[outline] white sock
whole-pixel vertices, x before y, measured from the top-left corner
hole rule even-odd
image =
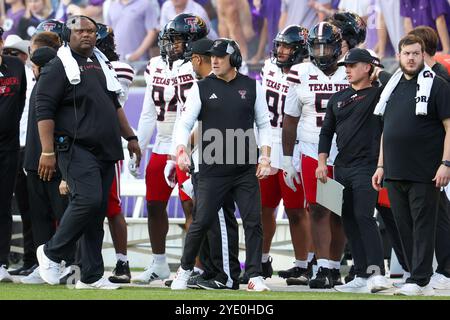
[[[330,268],[329,264],[329,260],[325,259],[319,259],[318,258],[317,263],[318,268],[322,267],[324,268],[328,268],[328,269]]]
[[[309,252],[308,254],[307,261],[308,263],[312,261],[314,257],[314,252]]]
[[[329,260],[329,263],[330,269],[335,269],[340,270],[340,261],[335,261]]]
[[[117,261],[127,262],[128,261],[127,259],[127,255],[122,254],[118,253],[116,253],[116,257]]]
[[[154,263],[158,264],[162,264],[166,263],[166,255],[164,254],[153,254]]]
[[[296,267],[297,267],[301,268],[306,269],[308,265],[308,262],[306,261],[300,260],[296,260],[294,263]]]
[[[197,267],[194,267],[194,272],[198,272],[201,276],[204,272],[204,270]]]
[[[263,253],[262,256],[262,263],[264,263],[268,262],[270,256],[269,253]]]

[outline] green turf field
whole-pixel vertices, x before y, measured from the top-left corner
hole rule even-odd
[[[206,291],[200,290],[172,291],[167,288],[144,288],[128,287],[113,291],[101,290],[79,290],[69,289],[65,286],[33,285],[14,284],[0,283],[0,300],[450,300],[450,296],[444,297],[401,297],[381,295],[357,294],[347,294],[335,292],[278,292],[250,293],[242,290],[236,291]]]

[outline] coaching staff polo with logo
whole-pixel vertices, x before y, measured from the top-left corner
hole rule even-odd
[[[19,158],[19,125],[24,107],[26,92],[26,81],[25,70],[22,62],[17,58],[0,54],[0,181],[0,281],[12,281],[12,278],[6,270],[8,265],[12,227],[11,204]],[[0,26],[0,53],[2,53],[4,43],[2,39],[3,30]]]
[[[397,293],[401,295],[433,295],[433,289],[428,285],[433,271],[432,264],[435,245],[436,223],[440,188],[448,184],[450,177],[450,89],[446,81],[435,74],[424,62],[424,53],[425,45],[421,39],[413,35],[408,35],[399,42],[400,69],[393,75],[385,87],[374,113],[383,116],[384,122],[378,167],[372,179],[373,186],[378,190],[384,176],[395,221],[398,228],[407,265],[411,274],[406,283]]]
[[[246,248],[246,270],[250,277],[248,290],[257,291],[269,290],[261,278],[262,238],[260,192],[257,178],[266,178],[270,173],[270,153],[271,127],[268,109],[262,88],[257,82],[238,72],[242,59],[238,45],[231,39],[217,39],[210,50],[213,73],[193,86],[186,101],[175,137],[177,148],[177,162],[183,170],[188,171],[190,160],[186,148],[190,133],[196,121],[199,120],[199,169],[197,193],[197,211],[187,235],[180,267],[171,288],[180,290],[185,289],[187,280],[192,272],[197,254],[205,234],[215,220],[218,211],[223,206],[225,198],[230,192],[239,208],[244,225]],[[257,147],[253,129],[255,122],[258,129],[262,154],[257,162]]]
[[[135,153],[140,161],[140,149],[118,100],[117,92],[122,90],[114,72],[107,66],[109,62],[99,50],[94,48],[96,42],[97,24],[91,19],[80,15],[68,19],[63,35],[64,41],[70,44],[58,49],[58,56],[47,64],[41,71],[36,93],[36,115],[42,148],[38,171],[39,176],[44,180],[50,180],[55,168],[55,157],[54,140],[55,138],[59,168],[69,187],[71,200],[55,234],[46,244],[37,248],[41,276],[48,284],[58,284],[60,275],[60,262],[69,258],[74,253],[77,240],[81,238],[81,278],[76,285],[76,289],[113,289],[118,288],[103,277],[104,269],[101,252],[104,233],[103,228],[108,196],[114,175],[114,162],[123,159],[121,135],[128,138],[128,151]]]

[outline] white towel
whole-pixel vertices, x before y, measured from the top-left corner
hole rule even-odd
[[[60,47],[57,53],[57,55],[62,62],[66,73],[67,78],[72,85],[78,85],[81,81],[80,70],[77,62],[72,55],[71,50],[68,45],[63,45],[65,46]],[[122,87],[119,82],[116,73],[109,62],[105,55],[101,51],[94,47],[94,53],[98,60],[106,79],[107,85],[107,89],[112,92],[114,92],[119,95],[123,95],[124,93]]]
[[[416,104],[416,115],[427,115],[427,110],[428,102],[431,90],[435,76],[435,74],[429,66],[425,64],[425,68],[419,73],[417,83],[418,85],[417,94],[415,98]],[[403,75],[402,69],[398,69],[394,74],[386,85],[382,93],[379,101],[374,111],[374,115],[384,115],[386,105],[392,93],[397,86],[399,82]]]
[[[80,71],[78,64],[74,57],[72,55],[71,50],[67,44],[62,46],[58,49],[57,55],[60,59],[61,60],[65,70],[67,78],[72,85],[76,85],[80,83],[81,82]]]
[[[107,89],[112,92],[114,92],[120,96],[125,94],[123,89],[119,81],[116,73],[114,69],[109,61],[106,57],[98,48],[94,47],[94,53],[98,60],[102,69],[104,74],[105,74],[107,85]]]

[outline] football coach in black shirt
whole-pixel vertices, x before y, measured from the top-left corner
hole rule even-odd
[[[373,57],[367,50],[355,48],[347,53],[345,60],[337,65],[345,65],[350,87],[333,95],[329,101],[324,122],[320,134],[318,167],[316,171],[316,177],[326,184],[327,177],[327,160],[335,132],[336,140],[339,153],[335,161],[335,179],[345,186],[342,213],[342,219],[345,232],[351,246],[356,276],[354,280],[346,284],[334,287],[337,291],[359,293],[375,292],[392,287],[384,276],[384,256],[379,229],[374,214],[377,198],[377,192],[372,188],[371,179],[377,165],[382,127],[381,119],[373,114],[375,107],[378,102],[382,89],[372,86],[370,76],[375,67],[382,67],[378,59]]]
[[[121,135],[128,140],[128,150],[139,158],[141,154],[137,141],[121,107],[116,93],[107,89],[107,70],[102,69],[102,65],[93,50],[96,42],[97,24],[91,19],[84,16],[70,17],[66,25],[66,40],[70,49],[60,47],[74,58],[80,71],[80,82],[75,85],[69,82],[67,64],[61,60],[67,58],[58,56],[47,64],[42,70],[37,84],[36,99],[36,115],[42,148],[38,171],[39,176],[44,180],[50,180],[56,165],[54,143],[55,141],[59,168],[69,187],[71,200],[55,234],[46,244],[37,248],[41,276],[48,284],[59,284],[60,271],[60,261],[69,259],[75,251],[75,244],[80,237],[81,259],[81,278],[76,284],[76,289],[113,289],[118,288],[103,277],[104,269],[101,251],[104,233],[103,228],[108,196],[114,174],[114,162],[123,159]]]
[[[171,286],[172,290],[182,290],[187,288],[186,283],[192,271],[202,241],[206,233],[216,218],[217,213],[224,203],[225,198],[230,192],[237,204],[242,218],[245,233],[246,253],[246,270],[250,277],[248,291],[265,291],[270,289],[264,284],[261,275],[262,233],[260,212],[261,206],[258,179],[266,178],[270,173],[270,149],[271,129],[268,109],[262,88],[256,81],[238,72],[242,59],[238,45],[231,39],[217,39],[210,50],[213,73],[193,86],[186,101],[182,115],[174,137],[177,147],[177,162],[182,170],[188,171],[190,163],[189,154],[186,149],[190,133],[196,121],[199,120],[199,168],[197,192],[197,211],[186,237],[181,265]],[[262,155],[257,160],[257,147],[254,131],[254,123],[259,130],[259,140]]]
[[[11,204],[17,170],[19,163],[19,124],[25,104],[26,90],[27,85],[24,66],[22,62],[17,58],[4,55],[0,55],[0,180],[0,282],[13,280],[6,270],[8,266],[10,249],[12,227]],[[0,26],[0,54],[2,53],[3,47],[3,42],[2,38],[3,30]]]
[[[401,295],[434,295],[434,290],[428,285],[433,271],[432,265],[435,246],[436,224],[440,188],[446,186],[450,179],[450,110],[449,105],[450,89],[446,81],[435,74],[424,62],[425,45],[421,39],[414,35],[407,35],[399,42],[399,54],[401,71],[396,72],[386,86],[374,114],[383,115],[384,122],[378,167],[372,179],[372,183],[375,189],[379,190],[383,177],[387,188],[393,214],[400,236],[405,257],[411,276],[406,280],[406,284],[395,293]]]

